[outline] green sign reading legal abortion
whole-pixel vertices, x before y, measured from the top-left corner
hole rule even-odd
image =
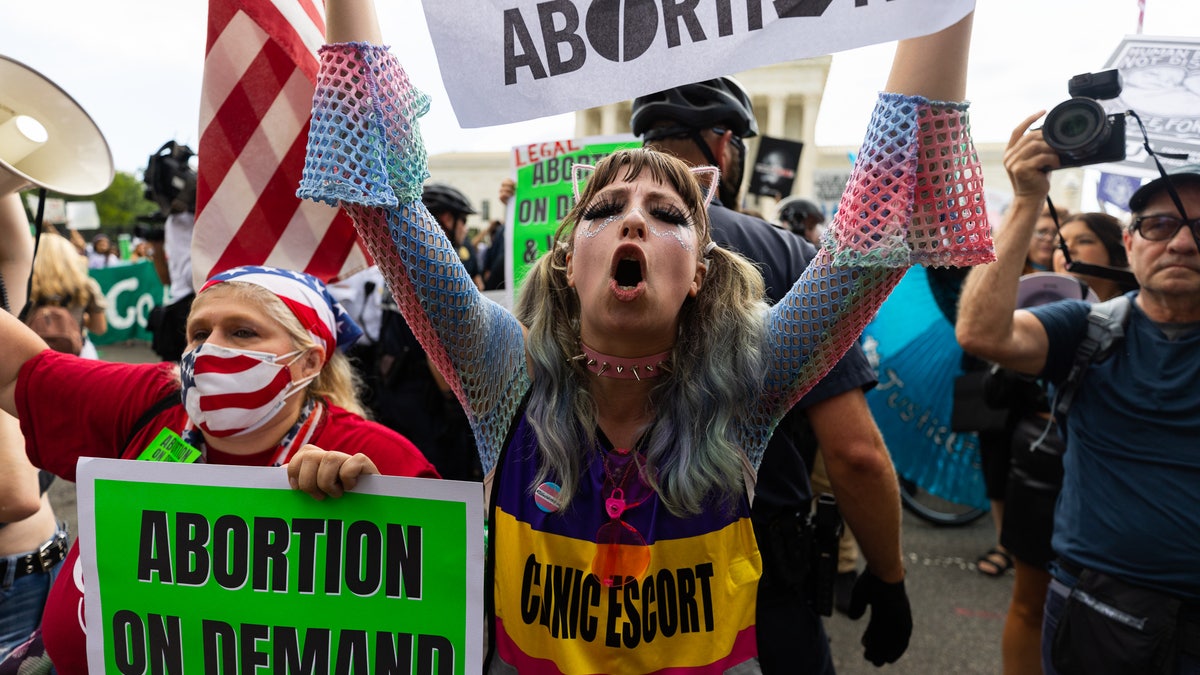
[[[603,137],[532,144],[514,148],[515,194],[510,206],[509,222],[516,224],[509,231],[513,281],[508,287],[519,289],[522,281],[534,262],[549,250],[554,232],[574,204],[572,173],[575,164],[594,164],[619,149],[638,146],[639,142],[631,137]]]
[[[287,487],[284,469],[254,468],[91,459],[80,468],[81,546],[85,573],[89,663],[93,673],[413,673],[447,675],[480,671],[482,646],[482,502],[478,484],[371,476],[342,498],[319,501]]]

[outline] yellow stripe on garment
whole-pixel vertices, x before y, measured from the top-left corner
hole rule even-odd
[[[740,519],[717,531],[687,539],[661,540],[652,546],[649,570],[639,581],[617,588],[604,587],[590,572],[595,543],[537,531],[498,508],[491,527],[496,544],[495,583],[496,614],[512,641],[529,657],[555,660],[564,673],[650,672],[665,667],[691,667],[709,664],[728,655],[739,632],[753,625],[757,584],[762,567],[749,518]]]

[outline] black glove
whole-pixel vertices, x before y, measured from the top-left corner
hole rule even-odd
[[[908,646],[913,627],[911,609],[903,580],[896,583],[886,583],[866,569],[859,577],[853,589],[848,610],[849,618],[856,620],[862,617],[868,605],[872,606],[871,618],[860,642],[865,646],[864,657],[876,667],[896,661],[904,654]]]

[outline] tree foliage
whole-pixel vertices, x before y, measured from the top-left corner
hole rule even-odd
[[[123,228],[130,228],[136,224],[138,216],[147,216],[158,211],[157,205],[144,197],[144,186],[140,179],[129,173],[117,172],[112,183],[106,190],[91,198],[96,204],[102,226],[113,226]]]

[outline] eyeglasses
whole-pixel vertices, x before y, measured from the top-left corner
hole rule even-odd
[[[1039,240],[1047,240],[1054,239],[1057,235],[1057,231],[1053,229],[1040,229],[1034,231],[1033,238]]]
[[[1200,241],[1200,218],[1186,220],[1172,215],[1150,215],[1140,217],[1135,220],[1131,229],[1140,233],[1143,238],[1150,241],[1165,241],[1173,239],[1184,225],[1190,227],[1193,237]]]

